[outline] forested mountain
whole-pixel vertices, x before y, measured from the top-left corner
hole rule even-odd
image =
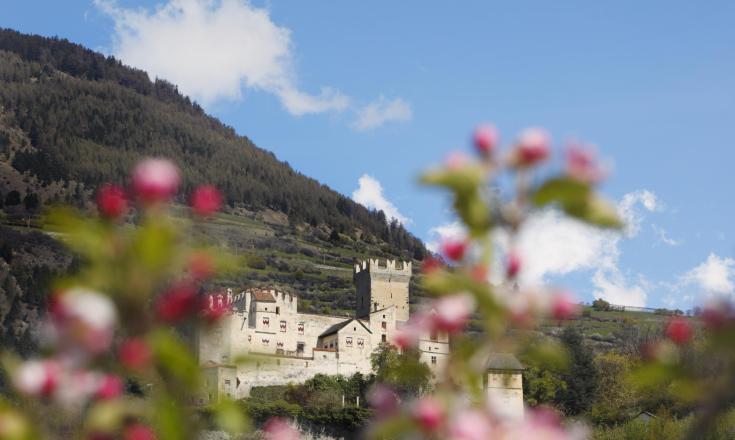
[[[151,81],[146,73],[65,40],[26,35],[0,28],[0,342],[26,354],[33,350],[33,335],[46,299],[50,280],[74,267],[73,256],[51,237],[35,229],[38,216],[49,203],[61,202],[91,209],[94,189],[103,182],[125,183],[131,166],[145,156],[165,156],[177,162],[184,176],[182,195],[201,183],[213,183],[223,191],[227,205],[223,213],[197,231],[198,237],[247,257],[240,272],[212,287],[244,288],[253,285],[275,284],[299,292],[301,310],[319,313],[346,314],[355,309],[351,267],[354,259],[369,256],[421,260],[426,252],[423,243],[395,222],[388,223],[383,212],[372,211],[297,171],[204,112],[202,108],[180,94],[175,86],[163,80]]]
[[[213,183],[223,191],[228,205],[255,211],[269,209],[285,213],[292,224],[307,223],[313,226],[323,225],[351,236],[365,234],[389,244],[393,254],[422,259],[424,252],[423,244],[398,224],[387,224],[384,213],[369,210],[314,180],[299,173],[216,119],[205,114],[201,107],[180,94],[175,86],[163,80],[151,81],[145,72],[125,66],[113,57],[107,57],[62,39],[24,35],[12,30],[0,29],[0,160],[42,185],[41,202],[58,198],[82,199],[94,187],[104,182],[124,182],[131,165],[143,156],[165,156],[177,162],[184,174],[184,194],[199,183]]]

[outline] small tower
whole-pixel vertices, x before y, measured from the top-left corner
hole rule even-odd
[[[488,358],[486,362],[487,375],[484,382],[487,397],[492,404],[507,417],[515,419],[523,419],[524,412],[522,375],[525,368],[512,353],[492,353]]]
[[[356,318],[367,318],[371,312],[392,306],[396,307],[396,321],[407,321],[409,317],[409,285],[412,274],[411,262],[404,262],[399,260],[369,259],[355,265],[353,276],[356,289]]]

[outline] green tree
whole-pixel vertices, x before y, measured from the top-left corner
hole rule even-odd
[[[428,390],[430,384],[431,372],[428,366],[419,360],[419,352],[415,350],[408,350],[401,353],[390,343],[381,343],[371,355],[371,364],[376,381],[393,386],[398,394],[406,397],[419,395]]]
[[[634,386],[627,382],[627,377],[631,370],[632,363],[629,357],[614,353],[607,353],[596,357],[595,363],[599,372],[599,392],[589,412],[590,419],[597,424],[616,424],[624,421],[634,412],[635,398]]]
[[[40,201],[38,195],[34,193],[28,193],[23,199],[24,206],[27,211],[34,211],[40,206]]]
[[[583,337],[578,328],[570,325],[566,327],[562,333],[561,341],[569,353],[570,359],[569,370],[562,375],[563,380],[567,383],[567,389],[561,392],[561,406],[568,415],[578,415],[589,409],[595,399],[598,388],[599,374],[595,363],[592,349],[584,343]]]
[[[15,190],[9,191],[5,198],[5,205],[8,206],[15,206],[20,204],[21,203],[21,199],[19,191]]]

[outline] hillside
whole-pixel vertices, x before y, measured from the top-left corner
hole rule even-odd
[[[197,228],[198,238],[224,247],[247,258],[240,272],[218,282],[221,287],[241,288],[256,285],[276,284],[300,293],[302,311],[347,315],[354,310],[351,263],[366,256],[421,260],[426,252],[424,244],[396,222],[388,223],[383,212],[371,211],[317,181],[303,175],[208,114],[203,109],[179,93],[174,85],[161,80],[151,81],[145,72],[122,65],[119,61],[61,39],[24,35],[9,29],[0,29],[0,299],[0,340],[25,350],[47,293],[46,280],[73,267],[72,257],[52,238],[37,231],[44,208],[53,203],[69,203],[83,209],[94,209],[91,201],[96,187],[105,181],[125,184],[130,167],[144,156],[164,156],[173,159],[183,171],[183,195],[200,183],[213,183],[223,191],[226,206],[211,224]]]

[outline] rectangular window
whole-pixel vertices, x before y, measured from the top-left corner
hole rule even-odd
[[[381,341],[383,342],[387,342],[387,336],[384,334],[382,334],[381,337]]]
[[[286,332],[287,330],[287,321],[280,321],[280,331],[282,332]]]
[[[277,306],[276,309],[276,314],[279,315],[280,313],[280,307]]]
[[[381,323],[381,327],[383,331],[387,330],[387,322],[383,321]]]
[[[431,356],[431,363],[432,365],[436,365],[437,361],[437,357],[435,356]]]
[[[224,381],[225,385],[230,385],[231,383],[231,381],[227,379],[225,380]]]

